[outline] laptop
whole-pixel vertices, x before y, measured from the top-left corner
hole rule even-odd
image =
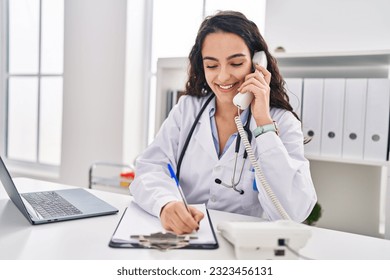
[[[70,220],[113,214],[117,213],[118,210],[89,192],[82,188],[76,188],[37,192],[19,193],[1,157],[0,158],[0,179],[11,200],[27,219],[33,225]]]

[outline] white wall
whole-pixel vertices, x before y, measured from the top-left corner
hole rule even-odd
[[[88,180],[88,168],[95,160],[103,160],[121,162],[123,155],[124,88],[126,27],[126,0],[65,0],[65,39],[63,121],[62,158],[59,182],[68,184],[82,186],[87,186]]]
[[[320,1],[306,0],[268,0],[266,11],[265,38],[268,43],[271,50],[278,46],[283,46],[287,52],[295,53],[300,52],[331,52],[348,51],[379,50],[390,49],[390,1],[386,0],[324,0]]]
[[[0,155],[3,155],[5,150],[5,136],[3,132],[5,129],[4,124],[5,126],[6,112],[6,101],[5,94],[2,94],[2,92],[5,92],[5,86],[4,82],[6,77],[3,77],[3,73],[5,73],[6,59],[6,53],[3,42],[5,42],[6,38],[4,24],[5,26],[5,5],[4,1],[0,0]]]

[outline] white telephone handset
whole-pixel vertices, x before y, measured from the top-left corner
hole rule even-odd
[[[251,93],[239,93],[233,98],[233,102],[235,106],[236,106],[241,110],[245,110],[251,103],[253,99],[253,94]],[[267,69],[267,59],[266,55],[264,51],[260,51],[255,53],[252,60],[254,64],[258,64],[263,67]]]

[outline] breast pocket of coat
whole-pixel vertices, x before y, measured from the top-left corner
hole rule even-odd
[[[241,195],[241,200],[242,208],[245,209],[249,209],[253,208],[261,206],[260,205],[258,197],[258,192],[255,183],[255,174],[256,173],[251,170],[246,170],[243,175],[242,182],[242,184],[240,184],[240,188],[245,192]]]

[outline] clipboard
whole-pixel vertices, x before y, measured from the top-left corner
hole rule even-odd
[[[199,230],[197,233],[184,235],[176,235],[173,233],[167,232],[161,225],[160,219],[146,212],[134,202],[132,202],[125,210],[113,234],[109,243],[109,246],[113,248],[124,248],[147,249],[156,248],[164,251],[171,249],[217,249],[219,246],[211,220],[206,206],[203,204],[192,205],[204,213],[205,216],[200,223]],[[162,242],[164,246],[147,246],[149,245],[157,244],[152,242]]]

